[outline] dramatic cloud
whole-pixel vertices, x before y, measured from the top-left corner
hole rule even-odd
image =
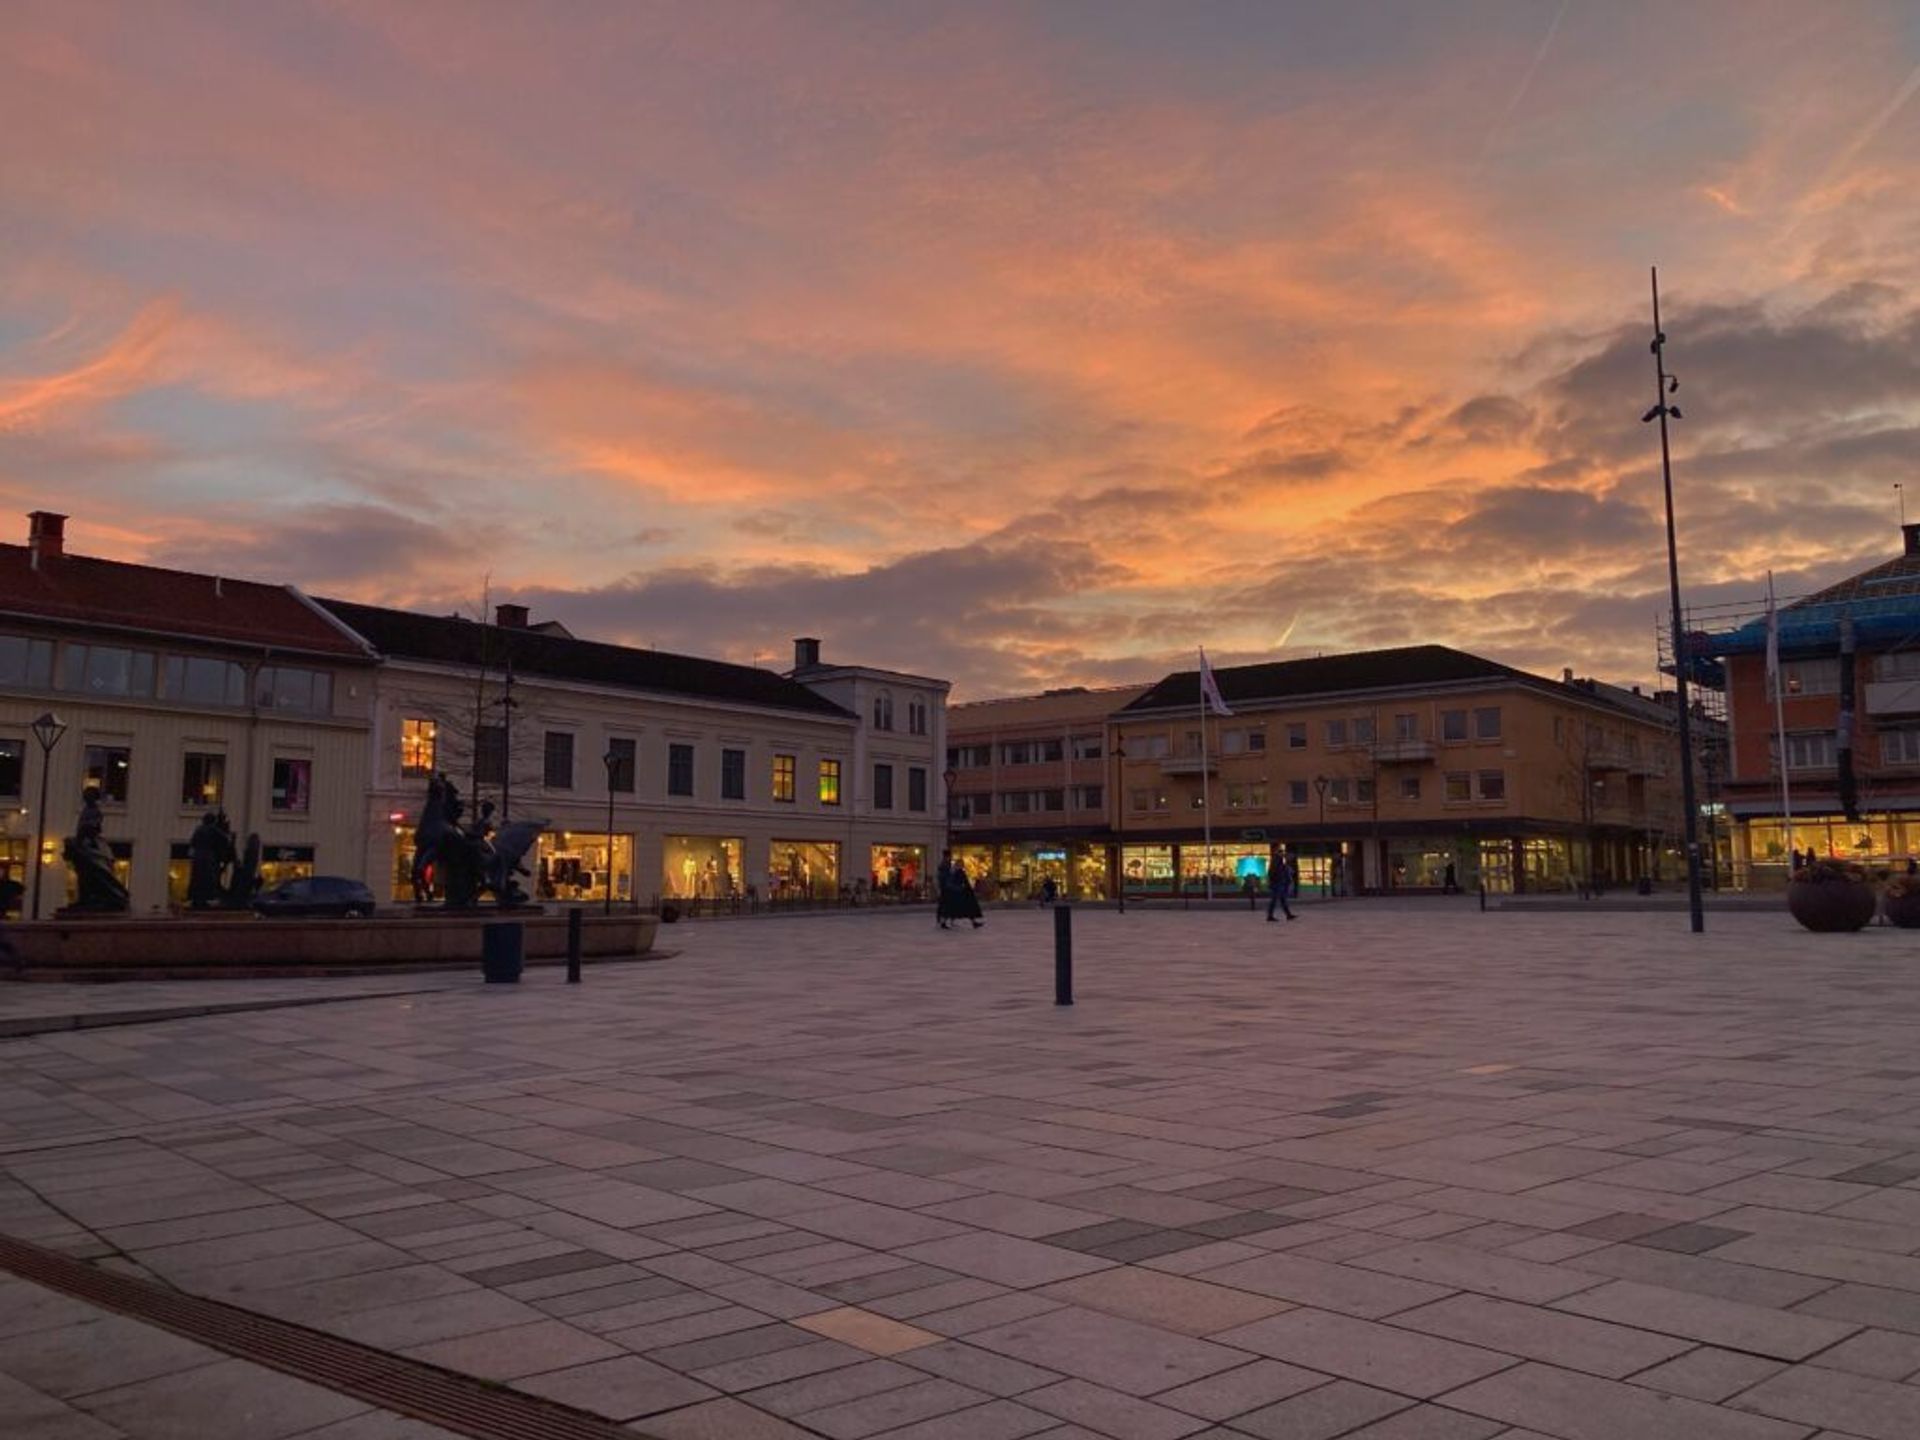
[[[1521,0],[1170,9],[1112,4],[576,7],[556,11],[459,3],[122,6],[19,0],[0,61],[0,499],[72,511],[76,549],[290,581],[371,600],[469,609],[485,585],[588,633],[783,665],[794,633],[821,635],[830,655],[953,675],[963,695],[1152,676],[1203,642],[1224,661],[1438,639],[1531,667],[1649,680],[1666,586],[1646,278],[1657,260],[1682,420],[1673,430],[1683,568],[1694,600],[1751,598],[1769,567],[1785,587],[1813,585],[1891,553],[1894,499],[1920,435],[1920,33],[1896,6],[1751,0],[1556,8]]]

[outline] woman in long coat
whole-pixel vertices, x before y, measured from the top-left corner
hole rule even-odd
[[[980,906],[965,865],[955,863],[951,870],[952,880],[950,908],[952,920],[969,919],[975,929],[984,924]]]

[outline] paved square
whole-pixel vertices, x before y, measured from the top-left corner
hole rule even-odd
[[[1078,1005],[1053,1006],[1051,917],[999,911],[982,931],[942,932],[920,913],[681,925],[664,933],[676,958],[485,988],[475,977],[411,977],[391,993],[313,1005],[314,984],[1,989],[0,1030],[59,1012],[266,1003],[285,1006],[0,1040],[0,1232],[569,1405],[659,1436],[933,1436],[1632,1437],[1910,1440],[1920,1425],[1920,940],[1898,931],[1810,937],[1777,913],[1712,914],[1701,938],[1677,914],[1492,912],[1437,901],[1319,904],[1285,927],[1240,910],[1076,913]],[[438,1433],[23,1282],[0,1281],[0,1432],[120,1435],[218,1434],[222,1406],[254,1405],[263,1434]]]

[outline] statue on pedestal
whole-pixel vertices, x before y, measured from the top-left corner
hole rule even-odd
[[[226,897],[226,872],[236,859],[233,835],[223,810],[208,810],[203,816],[190,837],[188,844],[190,865],[187,895],[189,909],[204,910],[220,906]]]
[[[105,914],[124,914],[131,908],[128,891],[115,874],[111,847],[102,837],[104,818],[99,804],[101,793],[99,787],[90,785],[83,790],[83,803],[74,834],[64,842],[63,856],[74,872],[78,892],[77,901],[67,910]]]
[[[449,910],[475,908],[483,893],[490,893],[501,908],[517,908],[529,899],[513,877],[529,874],[523,859],[549,823],[545,820],[515,821],[495,830],[493,802],[483,802],[478,817],[463,826],[465,807],[456,786],[442,773],[430,780],[428,797],[415,831],[416,845],[413,871],[416,900],[424,900],[432,892],[423,882],[429,865]]]

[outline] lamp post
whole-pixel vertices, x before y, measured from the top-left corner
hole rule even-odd
[[[607,854],[605,884],[606,888],[604,914],[611,916],[614,877],[614,801],[616,770],[621,759],[610,745],[603,757],[607,783]]]
[[[955,806],[954,787],[957,776],[957,770],[951,767],[943,769],[942,776],[944,785],[946,816],[944,850],[947,860],[952,861],[952,832]]]
[[[1330,778],[1324,775],[1317,775],[1313,782],[1318,794],[1319,826],[1324,831],[1326,798],[1330,784]],[[1328,897],[1332,896],[1332,870],[1331,857],[1325,859],[1326,868],[1323,889]]]
[[[1651,348],[1656,364],[1656,405],[1642,417],[1643,423],[1658,418],[1662,461],[1668,570],[1682,787],[1684,832],[1691,931],[1699,934],[1704,928],[1698,835],[1698,815],[1694,784],[1692,743],[1686,669],[1688,659],[1678,571],[1668,421],[1683,418],[1678,408],[1667,399],[1678,387],[1678,380],[1668,376],[1664,368],[1665,337],[1660,325],[1656,266],[1651,272],[1654,337]]]
[[[34,826],[35,840],[35,863],[31,918],[39,919],[43,872],[45,860],[47,801],[51,754],[68,728],[55,713],[48,711],[31,723],[30,729],[42,751],[39,804]]]
[[[1124,850],[1124,823],[1127,801],[1124,767],[1126,755],[1123,743],[1116,742],[1112,749],[1116,764],[1116,786],[1112,794],[1116,828],[1115,867],[1117,913],[1125,914],[1125,896],[1126,874]]]

